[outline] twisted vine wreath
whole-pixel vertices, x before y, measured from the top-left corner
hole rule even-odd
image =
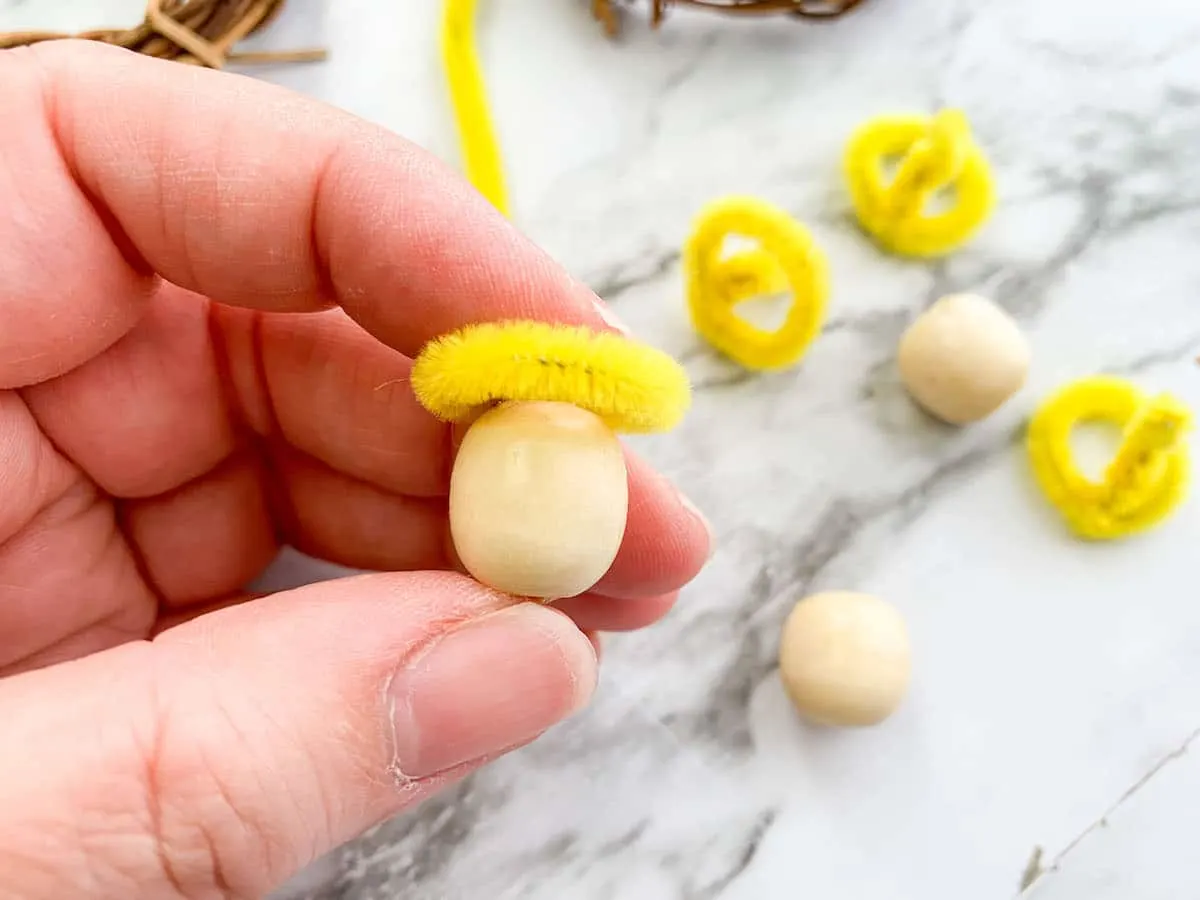
[[[842,16],[861,4],[865,0],[651,0],[651,24],[656,28],[661,24],[669,7],[674,5],[730,14],[751,15],[766,15],[779,14],[808,19],[830,19]],[[620,0],[591,0],[593,18],[602,23],[610,38],[619,34],[621,17]]]
[[[320,48],[281,52],[235,53],[234,48],[238,43],[270,22],[284,6],[286,0],[149,0],[144,20],[135,27],[124,29],[103,29],[74,34],[47,32],[20,32],[0,35],[0,50],[71,37],[102,42],[126,48],[140,54],[218,69],[230,62],[255,63],[320,61],[327,53]]]

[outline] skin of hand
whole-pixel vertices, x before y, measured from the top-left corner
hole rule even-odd
[[[0,53],[0,643],[0,898],[260,898],[305,864],[540,734],[588,702],[598,673],[594,632],[640,628],[658,619],[706,562],[712,539],[702,517],[667,481],[630,453],[630,520],[618,559],[594,593],[551,608],[499,596],[457,572],[448,543],[446,492],[455,436],[418,407],[408,381],[411,359],[427,339],[471,322],[518,316],[603,328],[611,321],[593,294],[536,249],[453,172],[411,144],[343,113],[253,79],[143,58],[108,46],[64,41]],[[284,545],[369,573],[254,598],[242,593]]]

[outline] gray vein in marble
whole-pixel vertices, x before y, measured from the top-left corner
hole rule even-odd
[[[624,261],[609,268],[608,272],[598,277],[591,286],[594,292],[611,304],[624,293],[634,288],[652,281],[669,273],[681,259],[682,253],[678,250],[647,254],[629,261]]]
[[[1183,29],[1165,46],[1147,54],[1128,59],[1114,58],[1113,54],[1073,50],[1064,45],[1047,40],[1030,40],[1017,38],[1014,43],[1044,55],[1059,64],[1093,70],[1102,70],[1106,73],[1134,71],[1160,66],[1183,53],[1194,49],[1200,39],[1200,29]]]
[[[661,135],[663,115],[673,95],[685,85],[694,75],[717,44],[720,36],[718,32],[710,32],[701,36],[692,50],[685,56],[680,64],[673,68],[658,87],[653,105],[648,109],[645,123],[643,127],[645,137],[649,142]]]
[[[929,90],[929,108],[934,109],[948,106],[945,73],[959,52],[959,48],[964,37],[979,17],[980,7],[971,0],[963,0],[947,8],[949,18],[944,32],[933,34],[931,41],[939,58],[939,62],[928,67],[928,77],[931,83]]]
[[[422,804],[419,816],[401,817],[384,824],[359,840],[343,858],[341,876],[311,900],[337,900],[363,892],[384,889],[394,893],[399,885],[410,887],[436,880],[452,862],[455,855],[468,839],[487,811],[500,808],[507,798],[507,789],[473,775],[456,787],[442,792]],[[384,847],[392,852],[392,863],[386,866],[362,865],[361,861],[376,858]],[[395,849],[407,847],[414,852],[398,859]]]
[[[912,522],[954,480],[967,477],[1020,439],[1021,428],[1016,427],[937,464],[924,478],[887,496],[862,499],[835,497],[799,541],[782,541],[770,533],[744,529],[740,537],[754,552],[746,554],[762,559],[743,594],[724,607],[700,613],[680,625],[675,639],[684,645],[695,631],[731,631],[730,623],[741,622],[738,642],[708,693],[702,709],[668,713],[660,719],[672,743],[656,752],[664,763],[684,753],[712,753],[736,764],[752,755],[747,709],[752,692],[775,668],[772,636],[789,600],[805,590],[869,528],[892,516],[889,530],[899,531]],[[321,900],[394,896],[448,882],[447,869],[492,808],[504,805],[507,791],[496,792],[494,802],[482,801],[478,792],[501,781],[476,776],[457,789],[427,804],[417,816],[398,820],[349,852],[337,891],[321,895]],[[638,846],[650,822],[641,817],[620,835],[591,846],[580,845],[580,837],[573,829],[549,837],[538,850],[521,854],[507,871],[561,871],[564,866],[585,869],[593,862]],[[731,824],[721,838],[732,859],[725,874],[697,885],[688,881],[686,860],[661,859],[662,865],[686,881],[677,885],[677,896],[691,900],[716,900],[745,871],[777,814],[771,811],[744,825]],[[596,759],[621,754],[623,746],[647,748],[650,734],[630,727],[588,733],[588,748],[558,748],[558,753],[581,750]],[[1111,366],[1111,370],[1133,373],[1182,358],[1200,344],[1199,334]]]
[[[1110,203],[1110,185],[1100,179],[1086,178],[1079,187],[1083,208],[1074,226],[1065,238],[1044,261],[1029,268],[1008,269],[999,263],[994,266],[993,272],[1000,276],[992,292],[993,299],[1019,319],[1033,317],[1042,311],[1047,301],[1047,289],[1061,274],[1068,265],[1082,256],[1099,236],[1105,233],[1105,215]]]
[[[711,627],[705,619],[712,615],[724,622],[744,622],[733,657],[710,691],[711,702],[704,710],[673,713],[664,719],[669,728],[687,739],[712,743],[739,756],[752,748],[746,712],[752,692],[776,667],[774,636],[785,607],[814,583],[867,528],[894,514],[896,531],[907,525],[950,483],[971,473],[1020,438],[1021,429],[1011,429],[997,440],[966,451],[940,463],[920,481],[892,495],[865,500],[835,496],[805,535],[795,541],[777,541],[764,534],[755,542],[763,544],[761,563],[752,577],[745,593],[734,603],[700,616],[681,627],[681,636],[691,629]]]
[[[1074,227],[1045,260],[1027,267],[981,257],[976,263],[973,281],[993,285],[992,297],[1017,318],[1029,318],[1040,312],[1046,301],[1046,290],[1070,264],[1082,256],[1098,238],[1115,235],[1124,230],[1167,215],[1191,212],[1200,207],[1200,201],[1167,201],[1141,209],[1108,226],[1113,184],[1111,179],[1089,174],[1073,189],[1083,198],[1083,208]],[[672,272],[681,259],[681,250],[672,250],[617,263],[597,279],[591,288],[612,305],[627,291],[652,282]],[[863,314],[829,319],[824,332],[872,330],[882,327],[890,333],[895,329],[894,311],[870,310]],[[924,264],[931,280],[917,309],[926,308],[962,279],[950,278],[945,261],[936,260]]]
[[[763,839],[778,816],[778,810],[768,810],[761,815],[744,838],[740,853],[726,872],[710,883],[701,887],[695,887],[685,890],[681,900],[715,900],[746,871],[757,855]]]
[[[1135,228],[1168,217],[1200,212],[1200,197],[1180,193],[1189,183],[1181,154],[1188,154],[1190,141],[1164,141],[1154,136],[1153,121],[1172,110],[1188,112],[1200,105],[1200,92],[1175,87],[1164,90],[1162,100],[1148,116],[1106,111],[1103,126],[1110,139],[1119,132],[1129,143],[1117,160],[1104,160],[1103,166],[1087,155],[1090,139],[1086,133],[1078,138],[1083,141],[1077,172],[1049,166],[1040,173],[1047,190],[1026,200],[1071,196],[1078,197],[1081,207],[1074,225],[1047,257],[1036,263],[1024,265],[989,258],[985,250],[977,250],[972,261],[972,283],[989,285],[992,297],[1019,319],[1036,319],[1049,301],[1049,291],[1065,270],[1101,241],[1114,239]],[[612,264],[594,280],[594,289],[612,304],[627,290],[653,282],[671,272],[681,258],[679,249],[662,250]],[[1161,171],[1170,187],[1150,198],[1126,197],[1125,182],[1134,175]],[[944,262],[936,261],[925,264],[931,278],[922,308],[965,279],[948,277]],[[826,209],[800,216],[813,221],[844,218],[849,211],[839,208],[838,214]],[[844,327],[843,323],[832,320],[829,326]],[[1011,199],[1008,206],[1015,208],[1020,201]],[[1129,208],[1120,209],[1122,200]]]
[[[1176,343],[1169,346],[1150,350],[1129,360],[1108,368],[1109,374],[1137,375],[1165,364],[1179,361],[1187,357],[1193,356],[1200,347],[1200,331],[1188,336]]]

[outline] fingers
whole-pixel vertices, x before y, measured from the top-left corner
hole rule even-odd
[[[0,247],[4,247],[4,264],[0,269],[0,302],[5,325],[0,334],[0,388],[23,386],[64,372],[114,343],[138,320],[154,287],[150,274],[124,257],[108,230],[109,221],[74,180],[48,121],[49,113],[40,69],[31,63],[32,53],[0,53],[0,120],[7,124],[0,131]]]
[[[447,503],[397,495],[343,476],[309,459],[285,452],[276,454],[274,463],[295,511],[288,537],[303,551],[348,567],[387,570],[456,565],[448,532]],[[586,597],[601,595],[622,604],[602,604],[587,621],[587,627],[605,630],[624,630],[623,621],[655,621],[666,611],[661,605],[664,596],[677,592],[695,577],[709,559],[713,539],[706,521],[674,487],[636,455],[627,450],[630,504],[625,536],[610,570]],[[581,597],[571,610],[591,601]],[[643,610],[636,605],[644,599],[647,604]],[[609,611],[616,614],[609,624]]]
[[[173,490],[209,471],[234,451],[245,432],[286,443],[344,473],[390,491],[418,496],[445,496],[448,480],[448,429],[419,406],[408,382],[412,361],[375,340],[339,310],[319,314],[262,316],[248,311],[214,306],[206,298],[165,283],[138,324],[110,349],[63,375],[21,392],[44,432],[106,492],[122,498],[149,497]]]
[[[0,671],[27,668],[95,649],[102,636],[113,643],[146,634],[154,619],[158,600],[144,582],[136,560],[120,534],[111,505],[86,480],[77,479],[48,501],[28,524],[0,547]]]
[[[387,570],[441,569],[447,566],[446,549],[448,530],[446,501],[422,499],[390,493],[337,472],[312,459],[283,449],[273,453],[273,465],[285,506],[281,519],[288,542],[302,552],[354,569]]]
[[[125,384],[127,407],[172,403],[176,409],[94,423],[71,437],[71,409],[98,408],[84,381],[30,393],[30,402],[51,432],[97,469],[99,483],[119,494],[146,497],[225,457],[238,419],[283,432],[302,450],[352,478],[395,492],[434,497],[444,492],[448,458],[441,429],[421,418],[405,382],[407,361],[429,338],[470,322],[519,316],[606,328],[593,296],[524,239],[463,181],[418,149],[372,126],[260,82],[153,60],[87,43],[60,42],[0,58],[6,85],[2,110],[33,110],[30,138],[0,137],[8,159],[49,171],[13,194],[12,214],[0,221],[0,240],[23,248],[14,229],[34,215],[45,217],[40,233],[62,218],[100,224],[52,245],[54,257],[0,278],[0,294],[30,313],[0,335],[0,385],[29,383],[78,365],[128,332],[145,307],[148,267],[195,294],[257,310],[319,311],[334,302],[391,350],[363,353],[360,368],[329,365],[366,346],[340,325],[304,335],[297,318],[266,325],[260,316],[232,316],[217,324],[222,352],[241,363],[203,363],[199,343],[181,336],[176,347],[201,367],[188,376]],[[710,539],[702,523],[670,488],[643,466],[632,474],[631,516],[626,543],[598,591],[615,598],[654,597],[674,591],[703,565]],[[139,362],[95,371],[114,398],[130,372],[161,370],[165,362],[135,341],[114,353]],[[116,270],[84,281],[64,295],[53,273],[81,268]],[[142,425],[159,458],[144,468],[130,464]],[[123,450],[94,445],[106,426],[134,434]],[[323,417],[304,404],[312,398],[344,412]],[[63,154],[47,170],[46,148]],[[195,420],[179,415],[195,399]],[[381,396],[363,399],[367,382]]]
[[[309,555],[352,568],[375,570],[441,569],[445,567],[446,503],[388,493],[344,475],[284,447],[272,447],[265,462],[249,451],[236,455],[202,477],[159,497],[128,501],[121,504],[126,536],[133,542],[144,569],[164,605],[171,610],[207,603],[213,598],[236,593],[265,570],[284,542]]]
[[[656,597],[647,597],[635,600],[614,598],[591,593],[556,602],[554,606],[569,616],[582,630],[615,632],[634,631],[647,627],[659,621],[670,612],[678,598],[678,591]]]
[[[264,317],[258,330],[258,354],[237,353],[229,357],[235,372],[253,358],[261,365],[262,389],[269,398],[277,437],[304,453],[345,474],[389,491],[417,497],[446,496],[449,477],[449,429],[429,415],[417,401],[410,384],[411,360],[373,339],[340,310],[314,315],[283,315]],[[234,320],[245,317],[242,310],[228,310],[221,316],[224,334],[233,334],[239,329]],[[239,373],[234,378],[250,380]]]
[[[177,609],[234,593],[263,570],[283,542],[307,554],[354,569],[397,570],[441,569],[453,563],[446,500],[406,497],[350,477],[287,447],[273,446],[265,463],[246,453],[235,455],[206,475],[160,497],[127,501],[120,506],[127,537],[133,541],[146,574],[168,608]],[[631,503],[624,541],[610,570],[593,591],[563,607],[586,628],[622,631],[658,620],[669,608],[676,592],[694,578],[707,560],[711,542],[703,519],[691,511],[675,489],[634,454],[627,453]]]
[[[8,247],[24,221],[38,211],[37,249],[26,238],[16,244],[35,260],[2,286],[19,288],[17,302],[32,315],[19,334],[0,337],[0,384],[28,383],[82,362],[131,327],[147,291],[141,261],[170,281],[222,303],[268,310],[314,311],[336,301],[381,341],[412,357],[429,338],[471,322],[521,316],[605,328],[593,296],[523,237],[463,180],[422,150],[385,131],[290,92],[251,79],[155,60],[87,43],[53,42],[0,59],[6,90],[0,109],[11,122],[22,111],[27,139],[0,138],[17,169],[36,171],[0,237]],[[72,291],[65,294],[59,272],[85,272]],[[78,218],[68,240],[46,240]],[[40,336],[44,323],[54,323],[53,342]]]
[[[700,512],[672,485],[632,451],[626,450],[626,462],[629,475],[629,513],[624,538],[613,565],[594,590],[605,595],[626,599],[649,598],[679,590],[698,574],[711,555],[714,538],[709,524]]]
[[[143,584],[135,560],[120,537],[110,503],[48,442],[18,394],[0,390],[0,514],[0,671],[57,660],[95,648],[98,634],[113,642],[144,633],[155,616],[155,597]]]
[[[62,376],[27,388],[21,392],[45,434],[107,493],[119,497],[150,497],[173,490],[208,472],[233,452],[238,442],[234,421],[224,399],[222,379],[210,337],[208,300],[170,285],[163,285],[140,321],[111,348]]]
[[[270,501],[261,463],[250,451],[230,457],[211,471],[176,490],[152,498],[121,504],[121,515],[125,536],[135,546],[145,575],[164,605],[172,608],[203,602],[239,589],[257,577],[270,563],[281,547],[270,509]]]
[[[155,643],[127,645],[80,661],[0,681],[0,775],[6,801],[0,808],[0,847],[4,847],[6,888],[31,900],[72,896],[126,898],[132,889],[145,896],[263,896],[306,863],[512,747],[528,742],[587,702],[596,679],[594,646],[563,614],[534,604],[514,604],[455,575],[368,576],[307,587],[213,613],[164,634]]]

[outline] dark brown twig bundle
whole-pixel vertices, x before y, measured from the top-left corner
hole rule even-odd
[[[675,5],[702,9],[729,14],[754,15],[786,15],[799,18],[818,19],[828,19],[843,15],[861,4],[864,0],[651,0],[651,24],[657,28],[664,19],[668,7]],[[602,23],[610,36],[615,36],[620,30],[620,11],[617,7],[619,0],[592,0],[593,16]]]
[[[144,21],[133,28],[96,30],[73,35],[47,32],[22,32],[0,35],[0,50],[71,37],[108,43],[146,55],[220,69],[228,62],[298,62],[319,60],[325,58],[325,51],[318,49],[271,53],[236,53],[232,50],[239,42],[265,25],[280,11],[286,0],[149,0]]]

